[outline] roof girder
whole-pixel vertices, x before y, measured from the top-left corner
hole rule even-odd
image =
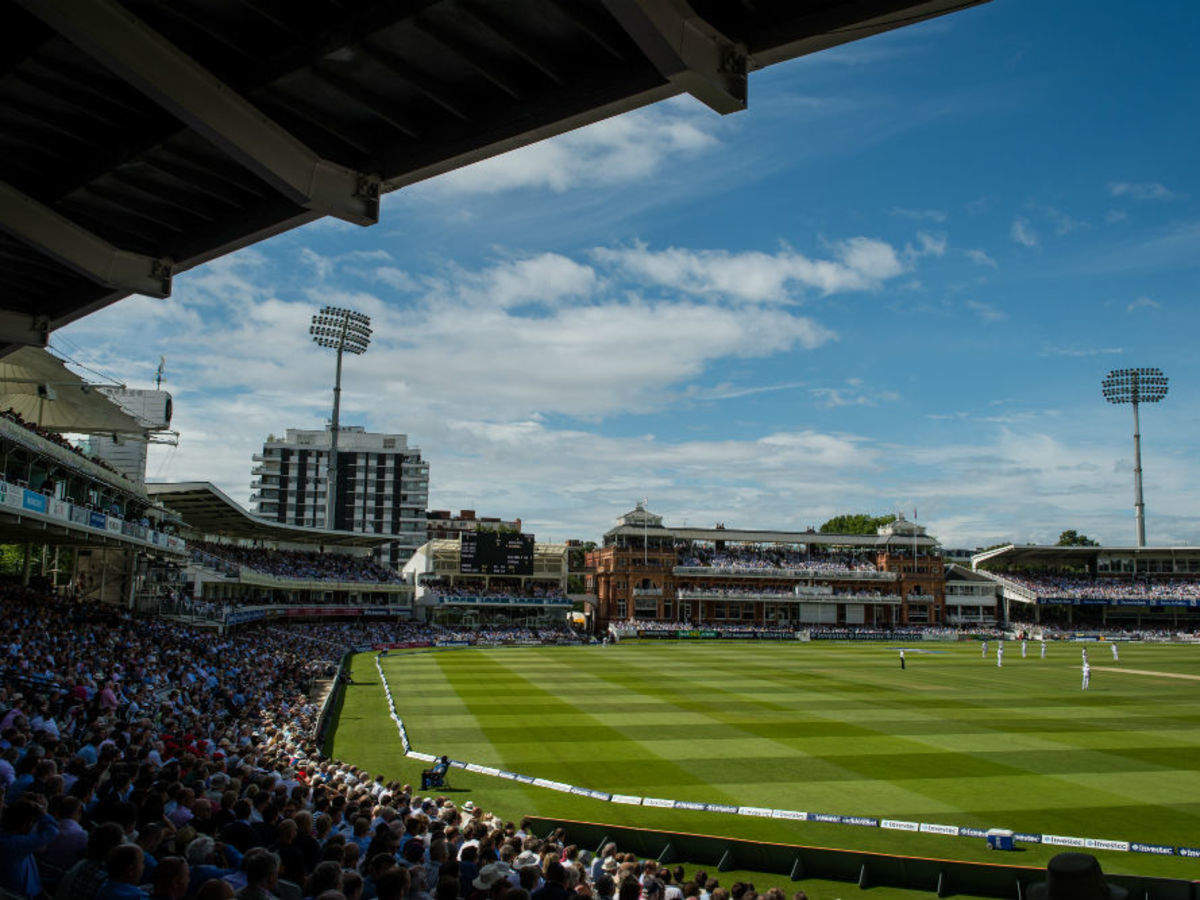
[[[19,0],[29,11],[131,85],[154,100],[297,204],[362,226],[376,223],[379,215],[380,178],[324,159],[148,26],[112,0]]]

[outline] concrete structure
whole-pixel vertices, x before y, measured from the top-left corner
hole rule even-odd
[[[520,532],[523,521],[519,518],[509,521],[494,517],[477,517],[474,510],[462,509],[456,517],[448,510],[430,510],[427,514],[427,539],[431,541],[441,539],[456,539],[462,532],[485,530],[516,531]]]
[[[360,426],[344,426],[340,429],[337,459],[337,506],[332,529],[361,532],[390,538],[377,552],[379,562],[393,568],[401,568],[417,547],[426,542],[429,469],[418,448],[409,447],[405,434],[368,433]],[[292,525],[313,527],[325,524],[327,463],[331,440],[330,430],[288,429],[284,437],[269,436],[261,454],[255,454],[251,500],[261,517]]]
[[[803,626],[942,624],[945,620],[945,570],[937,544],[920,526],[901,519],[881,528],[876,535],[847,535],[750,529],[671,527],[639,504],[605,534],[603,546],[588,554],[588,592],[592,597],[592,614],[597,628],[611,621],[649,619],[671,622]]]
[[[146,429],[142,435],[94,433],[87,436],[86,449],[90,456],[102,459],[116,470],[138,484],[144,484],[149,443],[169,429],[173,413],[173,400],[168,391],[101,387],[99,391]],[[166,442],[175,443],[173,432]]]
[[[965,627],[977,626],[989,627],[1004,623],[1005,618],[1000,586],[992,579],[961,565],[949,564],[945,568],[946,573],[945,588],[945,623],[952,626]]]

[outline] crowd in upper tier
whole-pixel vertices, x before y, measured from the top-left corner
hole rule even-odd
[[[835,591],[827,587],[815,586],[785,587],[765,585],[758,587],[739,586],[722,588],[685,586],[681,585],[676,590],[678,596],[690,599],[757,599],[765,596],[785,599],[800,596],[809,597],[852,598],[866,602],[881,600],[884,595],[878,591],[868,590],[840,589]]]
[[[1047,599],[1144,600],[1151,606],[1157,600],[1187,599],[1192,600],[1200,599],[1200,581],[1172,578],[1150,579],[1118,575],[1089,577],[1073,574],[1045,574],[1009,573],[997,573]]]
[[[330,675],[343,648],[369,642],[374,623],[259,629],[225,637],[14,587],[0,590],[0,641],[8,651],[0,675],[0,888],[21,897],[63,900],[300,900],[759,900],[753,885],[739,882],[725,888],[709,876],[623,854],[609,843],[597,855],[567,844],[561,831],[540,839],[528,825],[504,821],[468,802],[458,805],[443,797],[420,797],[407,786],[340,762],[318,759],[314,738],[316,678]],[[769,900],[787,900],[781,889],[763,892]]]
[[[551,582],[533,582],[523,585],[498,585],[494,584],[485,586],[482,581],[478,585],[463,583],[453,585],[429,583],[428,595],[440,599],[469,598],[498,599],[527,598],[566,601],[566,596],[558,584]]]
[[[87,455],[78,447],[72,444],[60,433],[43,427],[26,419],[18,412],[11,408],[0,411],[0,416],[53,443],[114,474],[126,477],[105,460]]]
[[[775,545],[728,544],[718,551],[714,546],[700,543],[690,543],[678,547],[678,562],[680,566],[709,568],[740,571],[755,571],[775,569],[807,570],[823,574],[852,574],[877,571],[877,567],[865,551],[843,551],[821,552]]]
[[[279,577],[308,580],[375,583],[400,583],[403,579],[399,573],[380,565],[371,556],[354,556],[332,552],[314,552],[253,547],[202,541],[189,542],[189,547],[201,555],[194,560],[206,565],[206,558],[245,567]]]

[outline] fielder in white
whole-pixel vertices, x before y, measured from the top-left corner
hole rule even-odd
[[[997,667],[1002,667],[1003,663],[1004,648],[1002,642],[997,647]]]
[[[1090,666],[1085,660],[1082,666],[1082,681],[1081,690],[1086,692],[1089,688],[1090,682]]]
[[[982,648],[981,657],[986,659],[988,652],[988,642],[983,640],[982,644]]]
[[[1046,643],[1044,639],[1041,642],[1040,655],[1041,659],[1045,659],[1046,655]]]
[[[1027,657],[1027,642],[1023,639],[1021,643],[1021,655],[1023,659]]]
[[[1113,643],[1111,646],[1113,661],[1119,663],[1119,657],[1117,644]]]

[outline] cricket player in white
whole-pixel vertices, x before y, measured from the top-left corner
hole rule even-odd
[[[1111,649],[1114,662],[1119,662],[1119,658],[1118,649],[1116,643],[1111,644]]]
[[[1002,642],[997,645],[997,667],[1002,667],[1003,663],[1003,659],[1004,651],[1003,643]]]
[[[1021,643],[1021,655],[1023,659],[1027,657],[1027,642],[1023,639]]]
[[[1046,655],[1046,643],[1044,639],[1041,642],[1040,655],[1041,659],[1045,659]]]
[[[1082,649],[1082,662],[1084,666],[1088,665],[1088,656],[1087,652],[1086,647]]]
[[[982,650],[981,657],[986,659],[988,652],[988,643],[986,640],[982,642]]]
[[[1082,681],[1081,690],[1086,692],[1089,688],[1090,682],[1090,666],[1085,659],[1082,666]]]

